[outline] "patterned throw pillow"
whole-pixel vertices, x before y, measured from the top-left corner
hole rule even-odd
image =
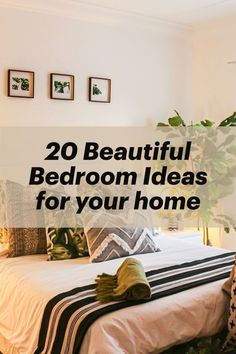
[[[1,204],[0,213],[0,224],[5,226],[7,218],[6,207],[7,202],[6,199],[6,190],[4,181],[1,180],[0,183],[0,206]],[[2,227],[1,229],[0,227],[0,244],[8,244],[9,242],[9,233],[7,228]]]
[[[223,290],[230,296],[231,294],[231,290],[233,283],[234,278],[236,273],[236,266],[234,266],[232,270],[229,278],[225,283],[223,286]]]
[[[33,190],[18,183],[7,180],[0,180],[0,226],[0,243],[8,244],[9,248],[8,257],[14,257],[35,254],[39,254],[46,253],[46,236],[45,229],[41,228],[37,228],[27,227],[27,225],[34,225],[43,224],[43,217],[41,214],[32,212],[34,209],[34,197]],[[2,227],[11,225],[16,223],[20,228],[16,228]]]
[[[89,256],[88,250],[87,243],[83,228],[47,228],[48,254],[48,260],[63,260],[75,258]]]
[[[153,234],[152,229],[144,228],[133,228],[109,227],[107,228],[86,228],[85,232],[88,244],[90,259],[93,262],[99,262],[111,260],[117,258],[124,257],[136,254],[154,253],[155,252],[160,251],[153,239]]]
[[[0,228],[0,244],[8,244],[9,242],[9,229],[7,228]]]
[[[9,250],[8,257],[15,257],[28,255],[41,254],[47,254],[46,241],[46,236],[45,229],[41,228],[35,229],[37,228],[9,228]]]
[[[236,346],[236,271],[236,267],[233,268],[234,275],[232,272],[229,281],[225,284],[223,289],[227,291],[228,291],[229,287],[229,284],[231,284],[231,294],[230,309],[230,313],[228,323],[228,333],[226,341],[223,346],[223,351],[227,352],[229,351],[233,353],[235,352]]]

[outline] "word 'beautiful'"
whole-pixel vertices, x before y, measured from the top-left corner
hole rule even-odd
[[[159,141],[156,141],[154,146],[147,144],[142,147],[131,147],[127,148],[123,146],[118,147],[114,149],[108,146],[100,148],[99,144],[95,142],[87,142],[85,145],[83,160],[95,160],[99,158],[103,160],[112,160],[110,159],[119,160],[143,160],[141,159],[150,160],[165,160],[167,157],[172,160],[188,160],[190,156],[191,146],[191,141],[187,141],[186,146],[177,147],[171,146],[170,141],[165,141],[161,146]]]

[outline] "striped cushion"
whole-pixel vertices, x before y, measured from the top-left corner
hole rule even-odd
[[[138,254],[153,253],[159,251],[159,249],[153,239],[153,234],[152,229],[144,228],[131,228],[111,227],[106,228],[86,228],[85,232],[88,244],[90,258],[92,262],[99,262],[106,261],[117,258]]]

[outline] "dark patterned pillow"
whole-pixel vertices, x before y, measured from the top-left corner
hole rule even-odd
[[[46,236],[45,229],[41,228],[9,228],[9,248],[8,257],[15,257],[28,255],[41,254],[47,254],[46,241]]]
[[[117,258],[124,257],[136,254],[154,253],[155,252],[160,251],[153,239],[153,234],[152,229],[135,227],[137,228],[105,227],[107,228],[86,228],[85,232],[88,244],[90,259],[93,262],[99,262],[106,261]]]
[[[233,283],[234,278],[236,274],[236,266],[234,266],[231,272],[229,279],[225,282],[223,286],[223,290],[230,296],[231,294],[231,290]]]
[[[231,294],[230,308],[230,312],[228,322],[228,333],[227,338],[223,346],[222,350],[225,352],[229,352],[235,353],[236,345],[236,267],[234,266],[230,276],[230,278],[225,284],[223,288],[224,290],[228,292],[231,285],[230,295]]]
[[[48,260],[63,260],[81,257],[89,256],[88,250],[87,243],[83,228],[54,228],[52,227],[47,229],[47,240],[48,246],[47,250],[48,254]]]

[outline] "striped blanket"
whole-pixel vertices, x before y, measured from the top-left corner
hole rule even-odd
[[[96,301],[95,283],[85,285],[57,295],[48,302],[44,312],[39,336],[38,347],[34,354],[78,354],[84,337],[87,330],[95,320],[104,315],[117,310],[140,304],[140,302],[131,302],[125,301],[102,304]],[[152,290],[152,294],[151,301],[183,291],[201,285],[223,279],[228,277],[235,261],[235,253],[229,252],[206,258],[163,268],[158,268],[147,271],[146,275]]]

